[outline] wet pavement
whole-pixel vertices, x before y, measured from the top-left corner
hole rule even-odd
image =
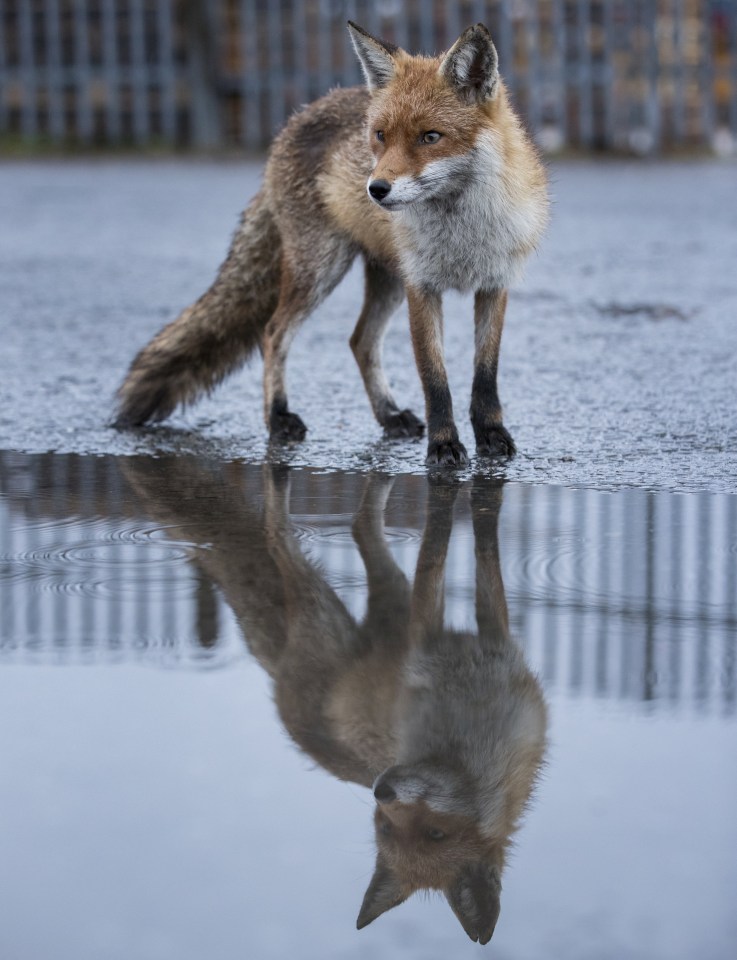
[[[525,960],[731,960],[737,946],[737,826],[737,410],[736,166],[703,163],[555,165],[553,228],[509,306],[500,389],[520,454],[507,465],[473,461],[464,471],[425,470],[423,442],[385,442],[373,422],[346,342],[360,305],[361,277],[356,270],[298,335],[290,359],[291,398],[311,430],[300,446],[269,450],[260,418],[260,360],[162,427],[123,434],[108,428],[113,393],[136,349],[210,283],[239,210],[258,185],[258,165],[210,162],[104,163],[0,164],[0,933],[2,960],[161,960],[389,957],[437,960],[475,955],[501,909],[487,956]],[[452,295],[446,302],[447,354],[458,412],[467,408],[472,351],[470,303]],[[387,367],[397,396],[420,410],[421,398],[403,312],[386,340]],[[472,450],[469,426],[459,414],[461,436]]]
[[[632,485],[654,489],[735,491],[737,468],[737,242],[737,165],[708,163],[631,164],[599,162],[552,166],[553,225],[510,303],[501,356],[500,392],[520,455],[508,466],[492,468],[509,479],[615,489]],[[0,353],[0,449],[96,453],[194,452],[222,458],[261,461],[267,450],[261,415],[261,364],[258,358],[207,399],[154,431],[122,436],[107,428],[115,391],[137,349],[208,286],[226,250],[240,211],[259,186],[259,164],[163,161],[159,163],[70,163],[0,164],[0,314],[4,347]],[[347,342],[360,308],[363,278],[357,268],[298,334],[289,357],[290,403],[309,426],[307,442],[286,454],[289,461],[302,466],[423,473],[422,443],[386,443],[374,422]],[[448,295],[445,306],[447,360],[462,441],[473,450],[468,417],[472,361],[472,320],[470,299]],[[386,345],[387,371],[399,402],[423,412],[404,308],[395,317]]]

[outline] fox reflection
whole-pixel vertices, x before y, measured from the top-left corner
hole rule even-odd
[[[458,484],[445,482],[429,484],[425,525],[412,587],[393,560],[384,535],[384,511],[393,481],[379,476],[369,476],[351,529],[368,576],[367,616],[357,623],[316,565],[306,558],[289,524],[289,477],[284,470],[265,468],[263,512],[253,508],[237,485],[180,462],[131,461],[126,472],[152,517],[168,525],[167,534],[196,544],[194,559],[222,590],[238,619],[250,649],[273,679],[276,703],[285,726],[297,744],[336,776],[374,789],[377,864],[356,921],[360,929],[422,888],[441,891],[472,941],[489,942],[500,911],[501,880],[510,843],[543,761],[546,737],[546,709],[540,688],[510,634],[498,552],[497,527],[502,498],[501,485],[479,479],[472,483],[471,500],[476,562],[476,634],[444,627],[444,573]]]

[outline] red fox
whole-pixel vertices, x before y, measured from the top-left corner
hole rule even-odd
[[[307,426],[288,406],[285,373],[287,352],[299,326],[339,283],[358,254],[365,264],[365,301],[350,341],[376,418],[388,436],[421,436],[425,425],[416,415],[397,406],[382,369],[382,343],[388,320],[406,294],[414,353],[425,396],[429,463],[460,464],[469,459],[456,429],[443,354],[441,296],[447,290],[474,291],[475,355],[470,414],[478,455],[512,456],[515,445],[504,425],[497,390],[497,367],[508,289],[541,236],[548,220],[547,182],[543,165],[511,107],[498,68],[498,55],[488,30],[480,23],[467,29],[447,53],[437,58],[415,56],[375,38],[349,21],[350,35],[369,88],[336,89],[291,118],[272,146],[263,186],[243,215],[228,255],[210,289],[138,353],[118,394],[117,427],[127,427],[164,419],[176,408],[215,386],[258,346],[264,357],[264,416],[273,440],[302,440]]]
[[[444,624],[444,575],[458,485],[449,481],[429,483],[425,525],[412,586],[393,559],[384,535],[384,511],[394,481],[378,474],[368,477],[351,532],[366,570],[369,602],[362,622],[351,615],[323,573],[304,553],[289,523],[289,476],[283,468],[264,467],[263,514],[233,475],[209,473],[201,464],[178,459],[126,458],[123,471],[151,517],[165,525],[167,536],[194,544],[191,556],[231,604],[249,647],[273,680],[274,696],[282,722],[297,745],[336,777],[373,789],[377,864],[360,908],[357,924],[361,929],[420,889],[441,890],[469,937],[484,944],[491,938],[500,910],[501,881],[511,840],[538,776],[546,748],[547,712],[542,692],[510,632],[496,536],[503,491],[499,482],[476,476],[470,490],[476,562],[476,630],[451,630]]]

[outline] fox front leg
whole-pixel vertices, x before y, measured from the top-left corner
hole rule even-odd
[[[442,306],[440,293],[407,286],[407,293],[411,334],[415,357],[425,396],[428,437],[427,464],[459,465],[467,463],[468,456],[465,448],[459,439],[453,416],[452,401],[445,368],[442,339]]]
[[[502,424],[502,411],[497,390],[497,371],[502,332],[507,301],[507,291],[502,288],[489,291],[477,291],[475,298],[474,314],[475,330],[475,359],[470,414],[475,436],[478,455],[511,457],[517,452],[512,437]]]

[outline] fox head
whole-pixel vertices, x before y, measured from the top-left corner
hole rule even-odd
[[[441,890],[471,940],[485,944],[491,939],[500,911],[501,875],[504,861],[505,839],[486,835],[480,825],[479,811],[474,800],[474,786],[462,772],[425,763],[391,767],[376,780],[373,790],[377,803],[374,817],[378,852],[375,871],[364,898],[357,922],[359,930],[421,888]]]
[[[375,166],[366,185],[370,198],[385,210],[399,210],[408,205],[456,192],[473,180],[476,158],[474,151],[481,132],[493,125],[501,89],[497,53],[488,30],[481,24],[469,27],[446,54],[438,58],[408,55],[404,50],[376,39],[349,21],[350,36],[373,95],[367,115],[367,129]]]

